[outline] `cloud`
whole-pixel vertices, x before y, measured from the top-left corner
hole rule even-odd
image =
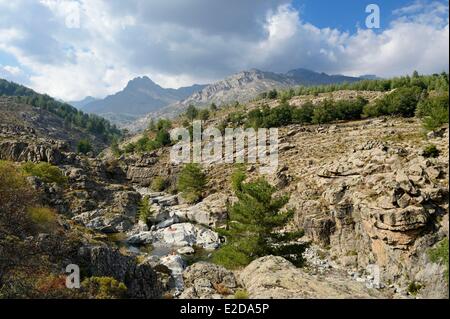
[[[415,69],[424,74],[448,70],[449,43],[448,8],[440,2],[418,1],[392,12],[395,18],[388,28],[376,32],[361,28],[352,34],[329,28],[319,28],[303,20],[300,12],[292,6],[290,0],[245,0],[214,1],[204,0],[132,0],[128,1],[110,0],[42,0],[38,1],[22,0],[10,1],[0,0],[0,50],[14,57],[22,71],[21,78],[23,82],[37,90],[68,100],[80,99],[89,95],[100,97],[121,90],[133,76],[147,75],[165,87],[176,87],[199,83],[208,83],[244,69],[253,68],[281,72],[300,67],[331,73],[339,73],[352,75],[373,74],[385,77],[410,73]],[[1,75],[12,79],[14,74],[5,70]]]

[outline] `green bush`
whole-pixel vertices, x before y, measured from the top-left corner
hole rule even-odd
[[[209,119],[210,115],[210,113],[208,109],[203,109],[199,111],[199,116],[198,114],[199,119],[205,121]]]
[[[434,144],[430,144],[426,146],[425,146],[422,152],[422,154],[423,156],[428,158],[433,157],[433,158],[438,157],[440,153],[436,146]]]
[[[185,114],[188,119],[193,120],[197,118],[198,114],[198,109],[193,105],[189,105],[187,109]]]
[[[115,279],[111,277],[91,277],[86,279],[81,283],[81,287],[83,291],[87,292],[91,298],[96,299],[121,299],[125,297],[127,292],[127,288],[124,283],[120,282]]]
[[[236,291],[234,295],[234,299],[248,299],[249,297],[249,295],[247,291],[245,290],[240,289]]]
[[[150,198],[147,196],[146,196],[141,199],[141,200],[138,207],[138,211],[137,216],[139,220],[147,224],[150,216],[152,215],[153,211],[152,211]]]
[[[428,254],[431,261],[435,263],[441,263],[445,265],[446,266],[446,270],[445,274],[447,282],[448,282],[449,278],[449,241],[447,237],[440,242],[433,248],[429,250]]]
[[[91,143],[88,141],[90,140],[83,139],[85,140],[80,140],[77,145],[77,151],[78,153],[87,154],[87,153],[92,151],[93,149]]]
[[[374,103],[370,105],[367,105],[364,109],[364,115],[368,117],[375,117],[385,115],[394,115],[407,117],[411,117],[415,115],[417,105],[420,100],[422,93],[422,88],[415,86],[410,87],[403,87],[399,88],[390,94],[378,100]]]
[[[182,192],[182,196],[187,202],[192,203],[198,201],[201,197],[204,189],[206,185],[206,176],[202,171],[199,165],[195,163],[189,163],[184,166],[180,173],[178,177],[177,186],[178,191]]]
[[[312,102],[306,102],[306,103],[301,106],[302,107],[294,108],[292,111],[292,117],[293,123],[300,124],[304,124],[311,123],[314,112],[314,106]]]
[[[443,124],[448,123],[449,117],[449,97],[448,92],[444,92],[446,93],[435,96],[425,98],[420,101],[417,107],[416,116],[422,119],[424,128],[429,131],[435,130],[441,127]]]
[[[50,164],[46,162],[42,162],[37,164],[30,162],[28,162],[22,165],[22,169],[25,174],[33,176],[40,178],[43,182],[48,183],[56,183],[63,186],[67,181],[67,177],[63,175],[62,171],[57,167]]]
[[[55,211],[49,208],[45,207],[32,207],[27,210],[32,221],[40,231],[46,232],[50,232],[56,229],[57,225],[57,221],[58,217]]]
[[[153,191],[160,192],[165,190],[167,186],[167,181],[162,177],[158,176],[153,179],[151,184],[151,188]]]

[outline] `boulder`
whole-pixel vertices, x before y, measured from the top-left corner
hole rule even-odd
[[[194,222],[210,227],[217,227],[222,225],[226,222],[227,218],[227,206],[229,202],[227,194],[220,193],[216,193],[207,197],[201,202],[195,205],[188,210],[186,214],[186,218],[190,221]]]
[[[237,287],[238,287],[236,279],[233,273],[221,266],[205,262],[198,262],[188,267],[183,273],[184,283],[186,288],[179,298],[186,299],[218,299],[223,298],[234,293]]]
[[[345,278],[331,278],[329,277],[325,279],[308,274],[297,268],[291,263],[282,257],[270,256],[266,256],[255,260],[251,263],[240,273],[239,278],[242,284],[248,292],[251,298],[256,299],[321,299],[354,298],[358,299],[367,298],[373,298],[376,292],[367,290],[363,284],[349,281]]]

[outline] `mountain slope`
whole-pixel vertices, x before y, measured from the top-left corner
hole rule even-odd
[[[89,96],[79,101],[75,101],[67,102],[71,105],[81,110],[83,110],[84,107],[90,103],[97,101],[99,99],[97,99],[93,97]]]
[[[121,91],[113,95],[108,96],[104,99],[90,102],[83,107],[84,111],[104,116],[114,122],[119,123],[125,122],[159,109],[180,100],[184,99],[198,90],[200,90],[205,86],[199,85],[195,85],[178,89],[166,89],[153,82],[150,78],[145,76],[136,78],[128,82],[127,86]]]
[[[27,105],[50,113],[57,117],[64,123],[65,127],[60,129],[76,129],[83,133],[86,137],[90,136],[92,140],[97,140],[105,145],[121,135],[121,131],[115,126],[103,118],[95,115],[90,115],[78,110],[69,104],[58,101],[51,97],[45,94],[40,94],[27,87],[15,83],[0,79],[0,96],[7,97],[12,97],[4,103],[9,108],[11,103],[15,105]]]
[[[212,103],[219,105],[227,104],[237,102],[246,102],[256,97],[261,93],[266,92],[272,89],[286,89],[292,87],[301,85],[306,86],[356,82],[361,80],[361,78],[351,77],[340,75],[329,75],[324,73],[320,73],[305,69],[296,69],[283,74],[262,71],[256,69],[252,69],[247,71],[243,71],[230,76],[222,80],[209,85],[185,99],[150,113],[146,116],[127,126],[127,128],[134,131],[145,128],[145,125],[151,117],[173,117],[181,113],[191,104],[198,106],[206,106]]]

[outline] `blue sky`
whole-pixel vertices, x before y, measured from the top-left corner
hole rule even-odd
[[[316,26],[323,28],[325,27],[336,28],[343,31],[356,32],[357,26],[363,26],[365,22],[366,16],[365,9],[368,4],[376,4],[380,7],[381,15],[381,29],[385,29],[396,17],[392,12],[397,9],[411,5],[415,1],[405,0],[370,0],[366,1],[362,0],[348,0],[336,1],[331,0],[327,1],[307,0],[295,0],[292,5],[301,12],[304,20]],[[445,3],[445,1],[440,2]]]
[[[424,73],[448,71],[449,43],[448,1],[438,0],[264,0],[230,0],[224,1],[196,0],[26,0],[0,0],[0,77],[15,81],[62,99],[74,100],[89,96],[101,97],[117,92],[133,77],[147,75],[163,87],[177,87],[200,83],[209,83],[245,69],[253,68],[282,73],[300,67],[322,72],[351,75],[374,74],[384,77],[409,74],[414,70]],[[366,6],[371,3],[379,5],[381,12],[381,29],[369,29],[365,26]]]

